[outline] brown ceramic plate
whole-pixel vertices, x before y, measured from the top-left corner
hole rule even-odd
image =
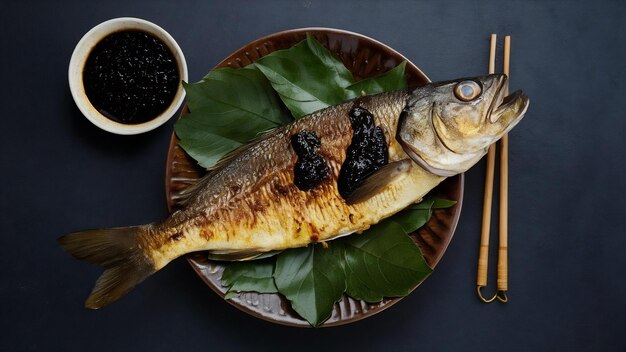
[[[311,34],[321,43],[339,57],[357,80],[374,76],[384,73],[402,62],[407,61],[406,72],[409,86],[414,87],[428,83],[428,78],[413,64],[400,54],[387,46],[363,35],[336,29],[318,28],[305,28],[276,33],[251,42],[224,59],[217,67],[241,68],[274,51],[291,47],[305,38],[307,33]],[[431,192],[440,197],[458,201],[452,208],[435,210],[429,222],[411,236],[421,249],[428,263],[434,268],[442,257],[452,237],[460,215],[463,192],[463,175],[459,175],[446,180]],[[291,309],[288,300],[277,294],[246,293],[227,301],[239,309],[254,316],[273,322],[286,325],[305,327],[311,326]],[[171,212],[176,209],[179,193],[202,176],[205,172],[180,147],[176,135],[172,134],[167,159],[165,185],[168,206]],[[343,299],[336,304],[331,316],[322,326],[336,326],[356,321],[375,314],[398,302],[402,298],[387,298],[379,303],[371,304],[344,295]],[[223,298],[225,290],[220,281],[224,266],[219,262],[209,261],[204,253],[196,253],[187,255],[187,260],[206,284]],[[184,118],[187,112],[186,107],[180,117]]]

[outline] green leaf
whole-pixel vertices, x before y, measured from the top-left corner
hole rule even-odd
[[[274,263],[274,258],[270,259],[240,262],[233,262],[226,266],[221,278],[222,286],[229,287],[224,298],[229,299],[238,293],[243,292],[276,293],[278,291],[273,279]]]
[[[455,201],[432,197],[426,197],[419,203],[412,205],[390,218],[389,220],[399,224],[408,235],[426,224],[432,215],[432,209],[446,208],[452,206],[457,203]]]
[[[363,234],[351,236],[344,241],[344,251],[347,286],[346,292],[352,297],[370,302],[377,302],[386,297],[403,296],[407,295],[410,289],[423,280],[432,272],[415,243],[406,234],[400,225],[391,221],[383,221]]]
[[[319,245],[287,250],[278,256],[259,260],[229,263],[226,268],[222,277],[222,284],[229,288],[225,295],[225,300],[236,296],[241,292],[280,293],[287,297],[296,311],[314,326],[318,326],[328,318],[336,301],[340,299],[344,291],[354,298],[376,303],[384,297],[406,295],[413,286],[424,279],[432,271],[425,261],[419,249],[406,234],[414,231],[428,221],[434,204],[451,205],[455,202],[427,196],[422,202],[415,204],[363,233],[329,242],[329,250]]]
[[[234,69],[228,68],[212,70],[202,81],[192,84],[184,84],[190,113],[175,124],[176,133],[184,150],[202,166],[208,168],[214,165],[225,154],[256,137],[259,132],[267,130],[292,121],[286,110],[282,109],[280,101],[267,80],[259,71],[253,68]]]
[[[346,88],[346,100],[353,99],[362,95],[363,92],[368,95],[397,90],[405,89],[408,87],[405,75],[406,60],[391,70],[379,76],[362,80]]]
[[[341,103],[345,100],[345,88],[353,84],[354,80],[350,72],[343,63],[312,37],[308,35],[306,40],[299,43],[291,48],[274,52],[256,61],[255,65],[269,80],[272,86],[278,93],[280,97],[296,119],[323,108]]]
[[[334,304],[341,299],[342,295],[346,288],[346,280],[342,263],[342,247],[340,243],[331,242],[328,248],[318,245],[295,249],[287,250],[277,256],[274,279],[280,293],[284,295],[291,303],[292,308],[312,325],[317,326],[325,321],[331,314]]]
[[[435,209],[448,208],[456,204],[457,203],[456,201],[443,199],[437,198],[433,198],[433,203],[432,208]]]
[[[400,212],[388,220],[396,223],[401,226],[401,227],[406,234],[410,234],[418,229],[428,222],[432,214],[431,208],[423,209],[410,207]]]

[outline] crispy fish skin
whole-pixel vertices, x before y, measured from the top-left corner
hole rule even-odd
[[[327,108],[270,133],[224,167],[213,172],[208,181],[186,208],[176,212],[166,221],[157,227],[159,234],[154,238],[151,255],[157,270],[182,254],[203,250],[230,252],[264,252],[304,246],[312,242],[323,241],[338,235],[361,231],[413,203],[444,179],[411,165],[407,175],[388,184],[383,191],[360,203],[350,205],[338,194],[337,179],[352,137],[352,129],[348,114],[356,102],[349,102],[333,107]],[[319,153],[330,165],[330,177],[308,192],[302,191],[294,185],[294,167],[297,157],[290,144],[291,136],[302,130],[312,131],[320,138],[321,146]],[[409,95],[405,92],[395,92],[362,98],[358,101],[358,105],[372,112],[376,125],[383,128],[388,146],[390,162],[409,158],[394,137],[399,117]]]
[[[114,302],[139,283],[174,259],[186,253],[206,250],[223,259],[234,260],[249,259],[260,253],[302,246],[363,230],[419,200],[446,177],[466,171],[486,153],[489,146],[500,138],[521,120],[529,105],[529,98],[519,91],[504,98],[505,75],[491,75],[479,77],[432,83],[411,92],[392,92],[369,96],[321,110],[288,125],[276,129],[234,152],[188,190],[182,201],[183,207],[161,223],[130,227],[82,231],[63,236],[58,240],[60,245],[77,259],[103,266],[105,270],[85,303],[86,307],[96,309]],[[350,111],[358,106],[372,115],[378,134],[382,130],[387,149],[387,163],[365,177],[345,200],[340,194],[337,183],[354,131]],[[319,149],[315,151],[327,164],[329,173],[310,189],[303,191],[294,184],[294,167],[299,157],[292,147],[291,137],[306,130],[319,138]]]

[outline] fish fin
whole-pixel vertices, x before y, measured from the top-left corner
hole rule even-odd
[[[259,136],[253,139],[249,142],[227,153],[215,164],[209,168],[207,168],[207,174],[200,178],[193,184],[189,186],[177,194],[175,198],[177,205],[184,206],[188,204],[191,199],[195,198],[196,194],[211,180],[214,175],[235,159],[262,141],[273,136],[282,129],[277,127],[268,130]]]
[[[350,232],[343,233],[329,237],[329,238],[324,239],[325,242],[331,241],[339,238],[347,236],[354,233],[356,231],[348,231]]]
[[[231,250],[227,251],[213,250],[208,253],[208,259],[212,260],[221,261],[247,261],[267,258],[275,255],[283,251],[280,250],[270,251],[265,252],[250,250]]]
[[[210,180],[214,174],[208,173],[186,188],[178,193],[175,197],[175,201],[178,206],[184,206],[188,204],[191,199],[195,198],[196,194],[202,189],[203,189]]]
[[[152,259],[147,256],[141,242],[141,234],[149,230],[150,225],[82,231],[73,233],[61,237],[57,240],[61,247],[75,258],[86,262],[103,266],[105,270],[98,279],[91,293],[85,302],[85,307],[95,309],[103,307],[115,301],[156,271]]]
[[[258,250],[210,250],[207,256],[209,260],[224,261],[246,261],[263,259],[271,257],[276,255],[282,252],[283,250],[262,251]],[[354,233],[354,231],[348,231],[350,232],[343,233],[329,237],[323,241],[331,241]]]
[[[347,204],[355,204],[366,200],[375,195],[383,189],[390,183],[408,174],[411,166],[411,161],[408,159],[405,159],[387,164],[370,175],[345,199]]]
[[[220,170],[230,163],[235,159],[256,145],[265,140],[272,137],[284,129],[281,128],[281,126],[269,129],[258,136],[254,138],[247,143],[227,153],[215,164],[211,167],[206,169],[209,173],[214,173]]]

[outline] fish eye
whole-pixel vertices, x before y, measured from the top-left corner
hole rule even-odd
[[[467,102],[475,99],[480,96],[482,91],[481,86],[477,83],[473,81],[462,81],[455,86],[454,91],[455,96],[460,100]]]

